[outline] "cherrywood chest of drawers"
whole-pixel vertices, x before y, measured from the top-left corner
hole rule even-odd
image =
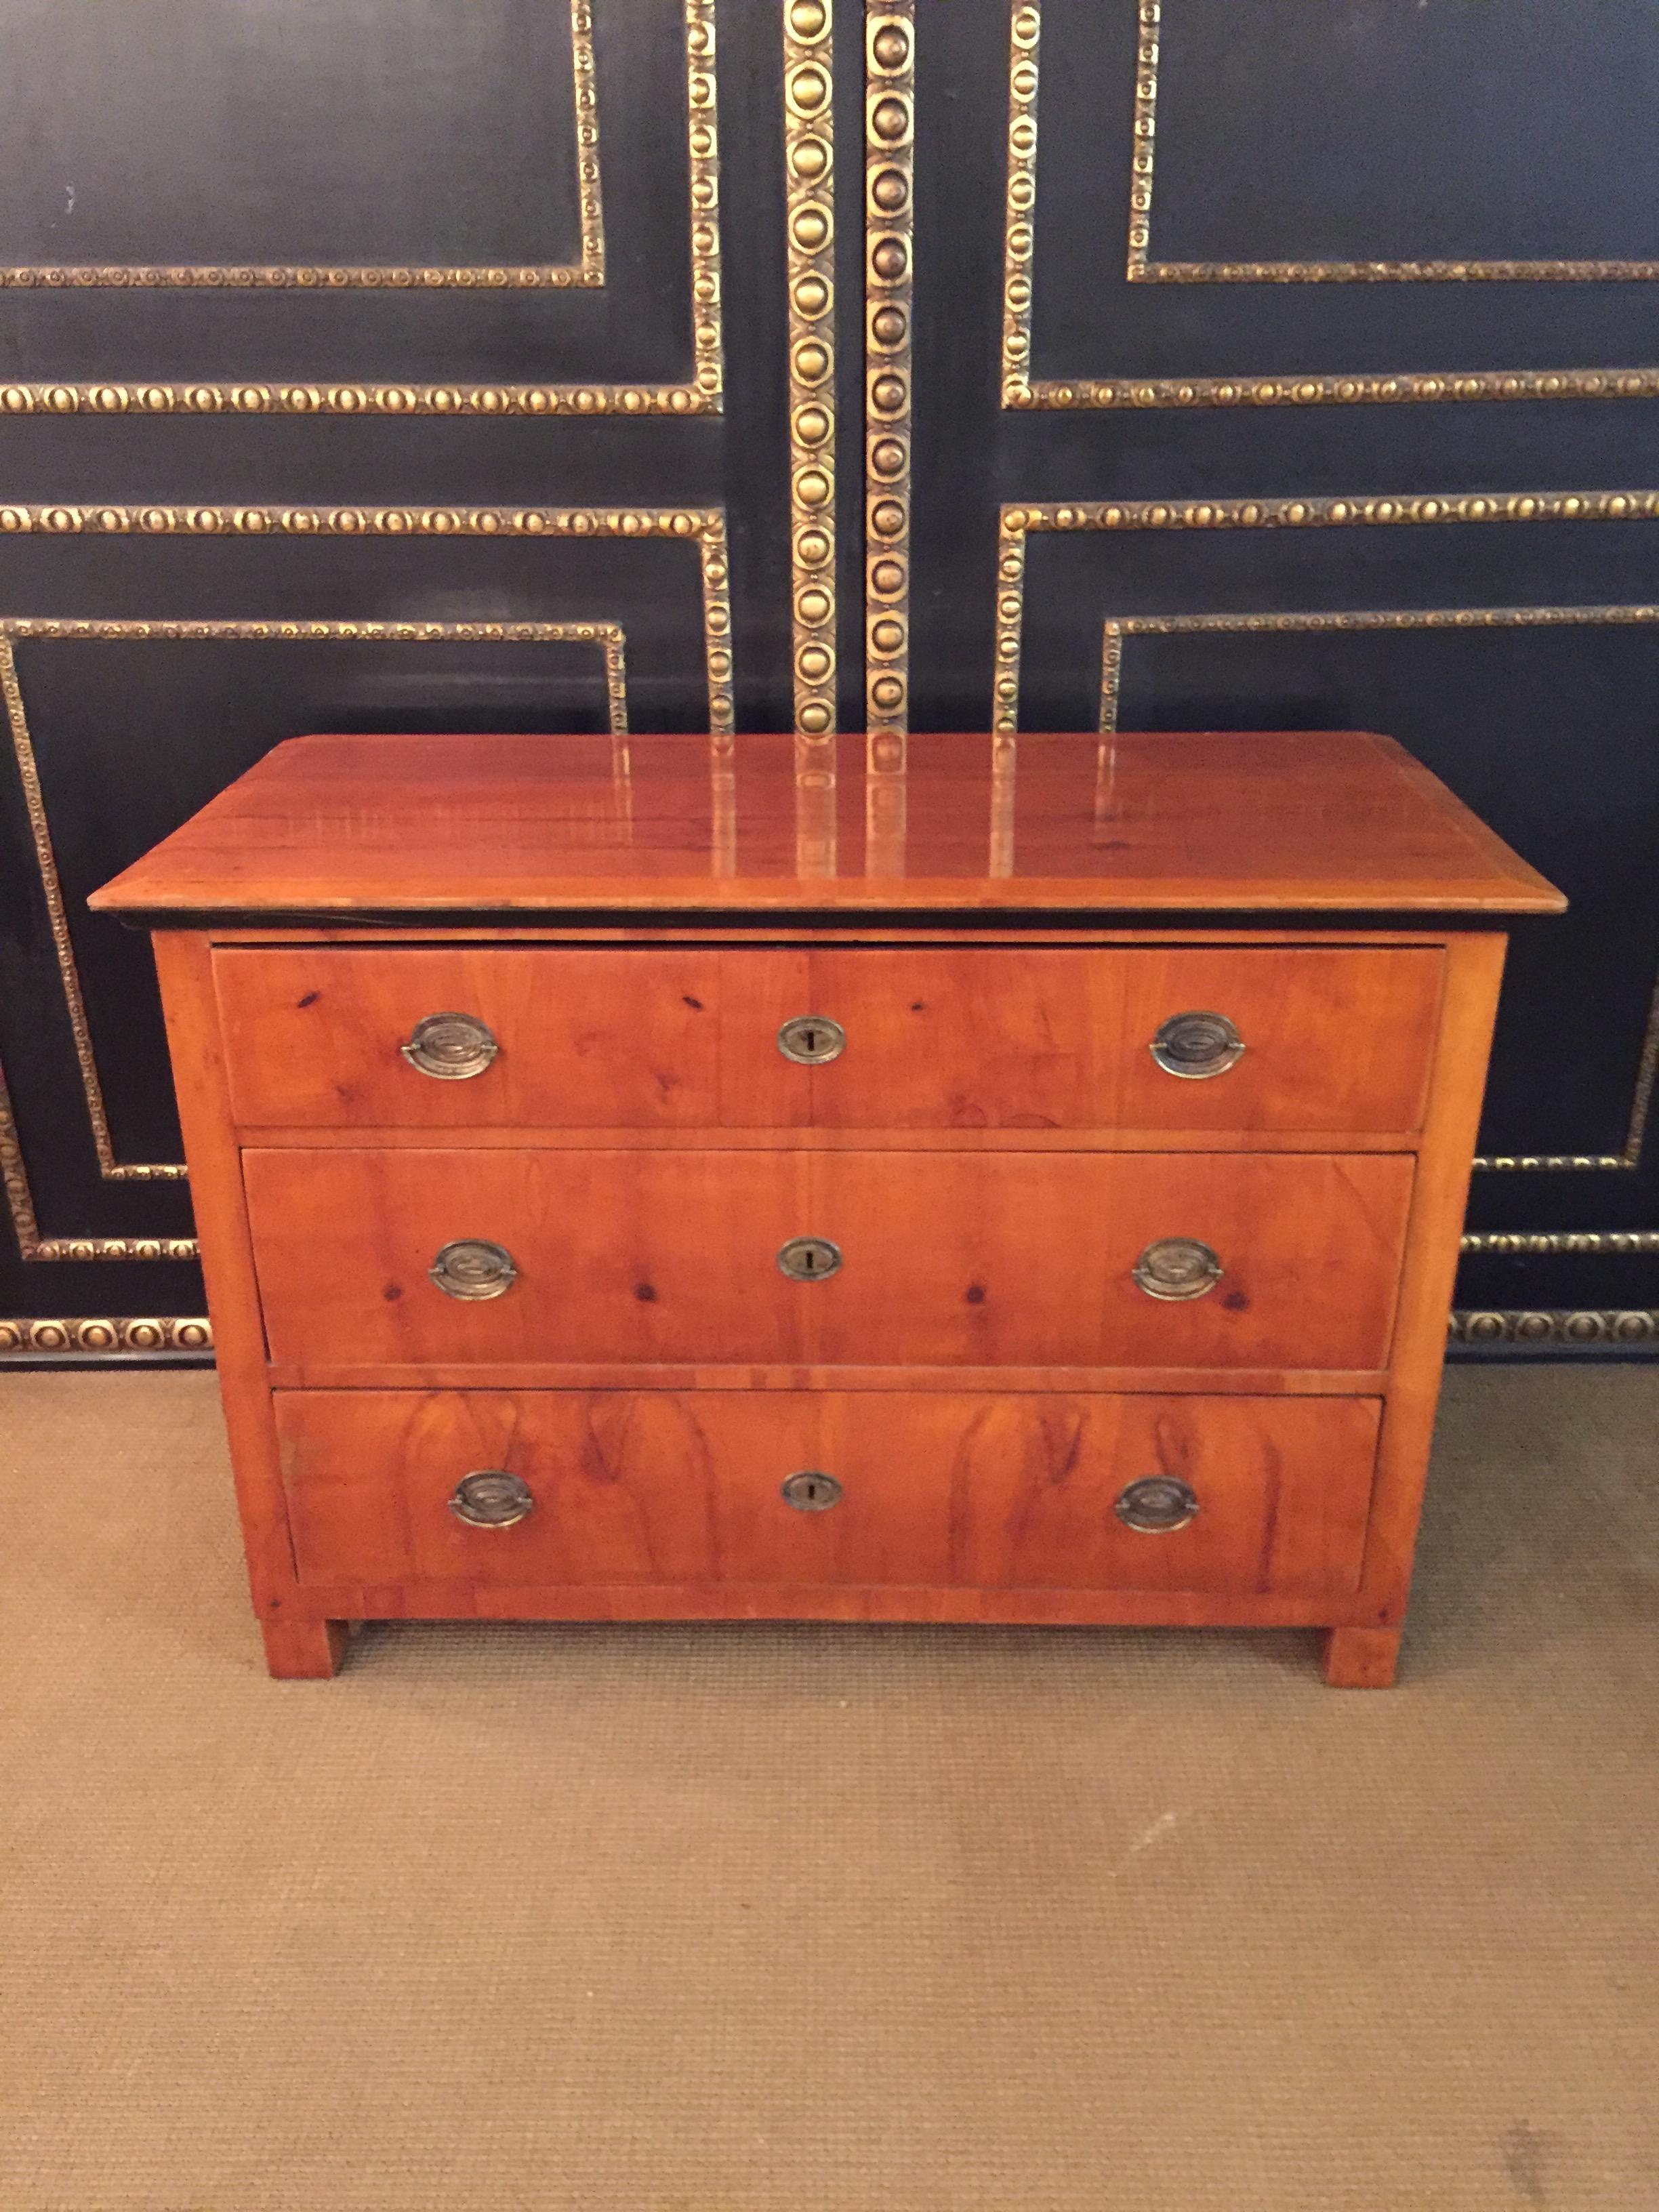
[[[1320,1626],[1332,1682],[1380,1686],[1393,1678],[1509,913],[1559,911],[1561,898],[1396,746],[1362,732],[912,739],[907,775],[865,781],[861,739],[845,741],[836,785],[795,775],[791,739],[495,738],[311,737],[284,744],[92,902],[154,928],[253,1589],[274,1674],[331,1673],[353,1621],[391,1618],[807,1618]]]

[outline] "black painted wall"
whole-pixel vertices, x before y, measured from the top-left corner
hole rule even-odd
[[[623,531],[623,514],[724,514],[737,731],[787,726],[792,653],[782,1],[441,0],[122,0],[104,9],[12,9],[0,23],[9,120],[0,157],[0,623],[125,625],[115,635],[14,635],[13,746],[0,774],[0,1054],[12,1102],[0,1247],[0,1346],[56,1347],[5,1321],[199,1316],[194,1265],[138,1248],[191,1233],[184,1183],[119,1172],[179,1158],[159,1019],[143,942],[83,913],[83,896],[279,738],[310,727],[593,729],[609,711],[601,651],[580,640],[134,634],[136,625],[620,623],[634,730],[708,726],[707,580],[688,538]],[[1639,1111],[1659,952],[1659,4],[1649,0],[917,0],[882,11],[913,31],[916,59],[909,717],[915,730],[987,726],[995,706],[1001,511],[1027,508],[1017,718],[1024,729],[1096,726],[1105,625],[1123,623],[1121,726],[1373,726],[1395,733],[1572,896],[1571,917],[1517,933],[1483,1146],[1501,1165],[1478,1176],[1470,1229],[1540,1246],[1467,1258],[1459,1304],[1484,1313],[1578,1312],[1581,1340],[1650,1346],[1658,1280],[1659,1164]],[[845,725],[860,722],[865,21],[843,0],[835,26],[840,699]],[[593,89],[605,264],[583,254],[578,84]],[[447,520],[578,509],[615,521],[583,532]],[[77,1024],[108,1116],[101,1165]],[[49,892],[54,860],[70,947],[55,942]]]

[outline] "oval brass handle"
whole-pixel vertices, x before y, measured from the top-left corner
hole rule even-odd
[[[844,1258],[839,1248],[830,1240],[815,1237],[801,1237],[790,1239],[778,1250],[777,1263],[782,1273],[792,1279],[805,1282],[823,1280],[841,1268]]]
[[[1238,1031],[1229,1018],[1215,1012],[1192,1011],[1173,1016],[1161,1024],[1149,1048],[1158,1066],[1174,1076],[1199,1080],[1220,1075],[1235,1066],[1245,1049]]]
[[[524,1480],[507,1471],[492,1469],[472,1472],[462,1479],[448,1501],[451,1512],[469,1526],[488,1528],[502,1528],[523,1521],[535,1508],[535,1497]]]
[[[436,1255],[428,1273],[430,1279],[447,1295],[462,1300],[486,1300],[504,1295],[516,1279],[518,1271],[511,1255],[501,1245],[483,1240],[460,1240],[446,1244]]]
[[[426,1076],[446,1080],[466,1079],[483,1074],[496,1056],[500,1048],[487,1025],[475,1018],[458,1012],[430,1014],[417,1023],[409,1039],[398,1049],[410,1066]]]
[[[1152,1243],[1141,1252],[1132,1270],[1134,1282],[1148,1296],[1165,1301],[1182,1301],[1203,1297],[1214,1288],[1224,1272],[1218,1256],[1206,1243],[1189,1237],[1169,1237]]]
[[[839,1502],[843,1493],[841,1483],[835,1477],[817,1470],[803,1470],[790,1474],[781,1486],[781,1493],[786,1503],[794,1509],[805,1512],[818,1512],[829,1510]]]
[[[799,1065],[814,1066],[825,1064],[839,1057],[846,1048],[846,1032],[840,1024],[828,1018],[811,1014],[795,1017],[781,1024],[777,1038],[778,1048],[785,1058]]]
[[[1158,1476],[1139,1479],[1127,1486],[1115,1502],[1116,1516],[1128,1528],[1144,1533],[1166,1533],[1179,1529],[1191,1522],[1200,1510],[1197,1495],[1186,1482],[1173,1477]]]

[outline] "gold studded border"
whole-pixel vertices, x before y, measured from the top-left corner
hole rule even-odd
[[[684,0],[690,167],[689,227],[693,340],[692,375],[687,383],[504,384],[235,380],[10,381],[0,384],[0,415],[90,415],[459,416],[698,416],[721,412],[724,386],[715,12],[714,0]],[[573,15],[586,26],[586,64],[577,62],[578,130],[584,215],[583,260],[579,268],[152,268],[0,270],[0,287],[78,288],[92,285],[412,291],[562,289],[604,283],[605,256],[599,178],[598,128],[588,0],[573,0]]]
[[[1150,258],[1162,20],[1168,0],[1139,0],[1133,176],[1127,274],[1131,282],[1171,283],[1348,283],[1493,281],[1561,282],[1653,281],[1659,279],[1659,259],[1501,259],[1213,262],[1159,262]]]
[[[0,1318],[0,1359],[62,1356],[103,1357],[175,1352],[210,1352],[212,1329],[206,1316],[192,1317]],[[1540,1349],[1598,1351],[1611,1346],[1641,1348],[1659,1345],[1659,1310],[1462,1310],[1449,1316],[1449,1340],[1455,1345],[1488,1346],[1516,1345]]]
[[[914,276],[915,0],[866,0],[866,544],[867,767],[872,779],[897,776],[905,770],[908,732]]]
[[[696,545],[700,566],[712,771],[729,775],[734,733],[729,563],[724,510],[717,508],[517,508],[198,507],[92,507],[0,506],[0,535],[446,536],[466,537],[674,538]],[[23,1257],[33,1261],[192,1257],[194,1240],[46,1237],[39,1232],[9,1099],[0,1082],[0,1175]],[[179,1172],[169,1164],[120,1169],[110,1152],[77,978],[73,972],[59,893],[53,927],[72,1024],[81,1008],[76,1042],[95,1134],[103,1127],[99,1164],[121,1178],[165,1179]],[[214,635],[217,631],[262,634],[266,624],[85,623],[16,621],[0,626],[8,662],[10,639],[27,635]],[[340,629],[361,636],[477,633],[487,641],[520,630],[592,629],[597,635],[614,625],[312,624],[269,624],[271,635]],[[607,688],[614,724],[622,700],[621,638],[607,653]],[[4,691],[15,749],[27,729],[13,667]],[[43,856],[44,809],[23,773],[38,863]],[[18,751],[20,772],[33,769],[32,745]],[[56,885],[55,863],[42,881]]]
[[[112,1181],[180,1180],[187,1174],[182,1163],[125,1164],[117,1161],[13,647],[15,641],[39,639],[105,641],[354,642],[528,644],[579,643],[598,645],[604,659],[609,726],[614,738],[628,734],[624,633],[617,623],[472,623],[408,622],[92,620],[0,618],[0,684],[101,1177]],[[24,1258],[61,1256],[33,1232],[32,1206],[13,1215]]]
[[[125,1354],[211,1353],[213,1340],[211,1327],[207,1316],[162,1317],[0,1318],[0,1358],[26,1359],[62,1356],[83,1357],[90,1359]]]
[[[836,721],[836,449],[833,52],[833,0],[782,0],[787,232],[794,722],[797,770],[834,775]]]
[[[1102,736],[1110,736],[1118,727],[1123,649],[1127,638],[1144,635],[1340,634],[1553,628],[1579,626],[1650,626],[1659,623],[1659,605],[1631,604],[1613,605],[1481,607],[1111,617],[1103,623],[1099,723]],[[1639,1051],[1632,1108],[1625,1141],[1617,1154],[1480,1156],[1474,1162],[1477,1170],[1489,1171],[1564,1172],[1635,1170],[1639,1167],[1659,1064],[1659,988],[1656,983]]]
[[[1550,1231],[1473,1232],[1463,1235],[1461,1248],[1464,1254],[1510,1255],[1628,1255],[1659,1253],[1659,1231]]]
[[[1440,371],[1322,374],[1032,379],[1032,283],[1037,173],[1037,116],[1042,0],[1014,0],[1011,14],[1003,294],[1002,404],[1015,410],[1094,410],[1221,407],[1277,407],[1363,404],[1429,404],[1482,400],[1634,398],[1659,396],[1659,370],[1650,368]],[[1153,264],[1148,259],[1155,147],[1160,7],[1158,0],[1144,0],[1140,9],[1131,175],[1127,278],[1133,282],[1341,282],[1532,277],[1659,276],[1659,263]]]
[[[1333,528],[1547,521],[1607,521],[1659,517],[1659,490],[1567,491],[1344,497],[1009,503],[1000,510],[992,726],[994,732],[1012,734],[1017,731],[1027,543],[1033,532],[1071,532]]]
[[[0,535],[298,537],[478,537],[532,539],[607,538],[678,539],[696,545],[700,561],[709,727],[717,750],[727,750],[734,724],[729,562],[725,511],[718,507],[341,507],[256,505],[120,506],[0,504]]]
[[[0,288],[50,289],[88,288],[343,290],[376,289],[466,289],[596,288],[605,283],[605,263],[592,0],[569,0],[580,238],[579,259],[574,264],[518,264],[505,266],[404,266],[392,264],[150,264],[0,265]]]
[[[1659,1310],[1472,1310],[1454,1311],[1449,1319],[1449,1340],[1454,1345],[1488,1346],[1516,1345],[1540,1349],[1598,1351],[1610,1346],[1652,1347],[1659,1344]]]
[[[198,1255],[197,1238],[71,1237],[45,1237],[40,1232],[3,1068],[0,1066],[0,1178],[21,1258],[25,1262],[116,1260],[143,1261],[191,1261]]]

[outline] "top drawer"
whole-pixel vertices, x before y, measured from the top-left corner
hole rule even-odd
[[[413,946],[222,948],[214,955],[234,1114],[242,1127],[1061,1130],[1412,1133],[1420,1126],[1439,1004],[1442,956],[1435,947],[1200,946],[864,948]],[[420,1026],[440,1014],[466,1018],[435,1030]]]

